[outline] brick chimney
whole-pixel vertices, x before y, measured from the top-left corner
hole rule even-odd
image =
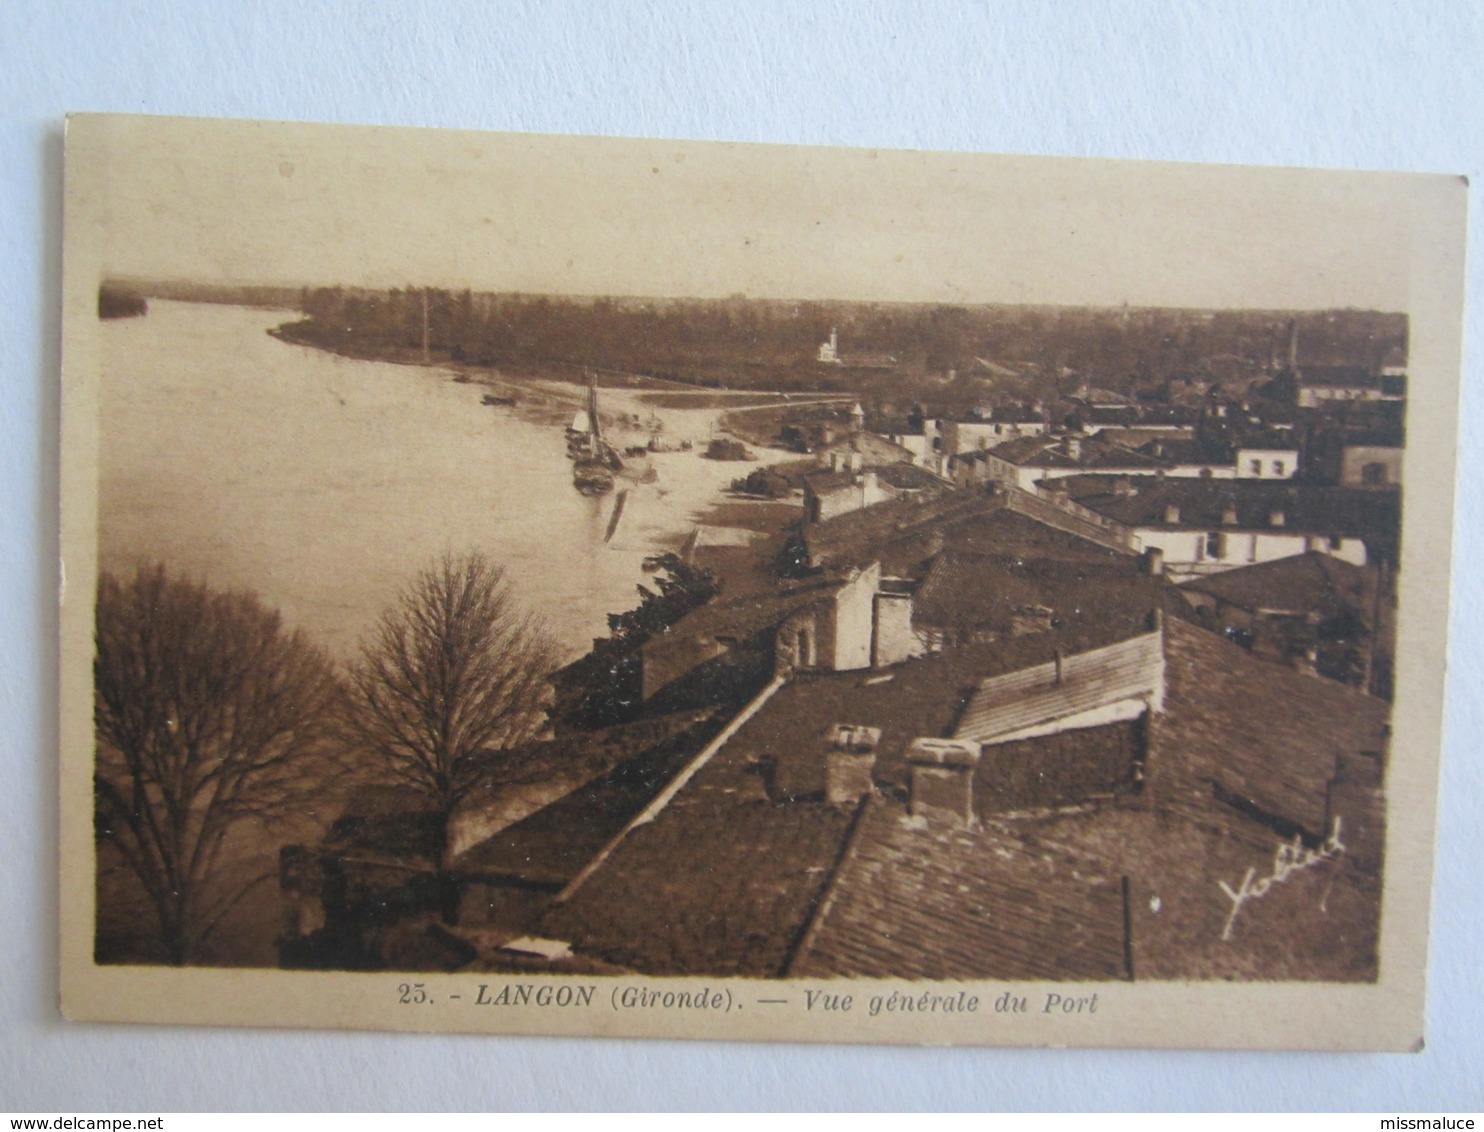
[[[845,724],[834,724],[827,733],[826,776],[826,802],[835,805],[851,805],[872,792],[874,787],[872,774],[881,733],[879,728]]]
[[[935,738],[919,738],[912,741],[906,755],[909,767],[910,813],[916,816],[949,814],[959,825],[969,825],[974,821],[973,798],[973,777],[981,755],[978,744],[962,740]]]
[[[1180,509],[1177,505],[1169,504],[1164,509],[1164,522],[1169,525],[1175,525],[1181,522]]]
[[[1159,547],[1147,547],[1143,552],[1141,560],[1141,571],[1148,576],[1161,576],[1164,572],[1163,550]]]

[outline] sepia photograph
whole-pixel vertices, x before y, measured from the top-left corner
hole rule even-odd
[[[62,406],[62,984],[69,1017],[122,1021],[866,1042],[1406,1049],[1420,1046],[1446,631],[1466,184],[1451,177],[89,115],[68,120]]]

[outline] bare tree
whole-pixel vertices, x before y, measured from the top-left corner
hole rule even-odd
[[[448,556],[420,572],[383,616],[350,672],[345,721],[350,745],[371,756],[386,776],[410,790],[433,808],[437,819],[436,861],[445,918],[453,918],[455,895],[447,881],[448,823],[493,756],[534,738],[544,727],[550,698],[547,677],[559,662],[559,651],[539,621],[519,608],[501,569],[477,552]]]
[[[144,889],[158,917],[160,940],[169,963],[182,964],[198,960],[202,947],[230,910],[272,873],[247,878],[232,858],[231,835],[246,822],[283,819],[317,787],[316,770],[322,779],[335,683],[330,663],[302,634],[285,632],[279,616],[250,593],[219,593],[200,583],[172,577],[158,565],[122,582],[106,572],[100,578],[96,613],[95,702],[95,820],[97,837],[115,846]]]

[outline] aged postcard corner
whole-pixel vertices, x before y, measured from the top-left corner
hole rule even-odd
[[[63,1009],[73,1019],[561,1034],[976,1044],[1411,1049],[1422,1037],[1460,350],[1464,187],[1459,178],[94,116],[69,120],[66,163],[63,402]]]

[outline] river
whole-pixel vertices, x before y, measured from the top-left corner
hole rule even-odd
[[[658,457],[659,482],[631,489],[620,528],[604,542],[616,496],[586,498],[574,491],[560,420],[571,418],[570,408],[482,406],[482,386],[456,383],[441,369],[354,360],[279,341],[265,331],[293,317],[293,313],[151,300],[147,316],[103,322],[103,377],[100,394],[100,565],[119,574],[154,560],[223,588],[249,588],[341,660],[354,656],[358,642],[413,574],[444,551],[480,550],[502,565],[522,604],[540,615],[568,654],[576,657],[606,630],[606,613],[633,606],[645,555],[677,546],[738,466],[716,465],[689,452]],[[683,427],[709,427],[715,415],[691,409],[669,417]]]

